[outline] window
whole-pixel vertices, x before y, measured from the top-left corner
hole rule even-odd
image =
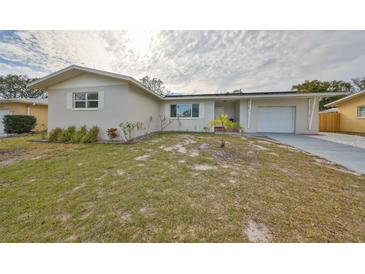
[[[94,109],[98,108],[99,99],[98,96],[98,92],[79,92],[73,94],[73,107],[76,109]]]
[[[177,118],[175,117],[184,118],[189,118],[193,117],[195,118],[199,117],[199,104],[173,104],[171,105],[170,106],[170,117]]]
[[[359,106],[357,109],[357,116],[363,118],[365,118],[365,106]]]

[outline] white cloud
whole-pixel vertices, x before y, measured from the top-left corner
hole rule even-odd
[[[0,75],[14,74],[25,75],[36,78],[44,76],[44,73],[35,71],[31,68],[24,66],[18,66],[14,67],[7,64],[0,63]]]
[[[170,90],[187,92],[211,92],[241,88],[246,91],[265,90],[288,90],[294,84],[307,79],[329,80],[338,79],[348,80],[352,77],[365,76],[364,66],[365,56],[365,31],[162,31],[158,32],[146,31],[19,31],[10,39],[0,40],[0,74],[24,72],[32,76],[39,76],[72,64],[78,64],[118,72],[140,78],[147,74],[162,79]],[[6,60],[1,65],[1,59]]]

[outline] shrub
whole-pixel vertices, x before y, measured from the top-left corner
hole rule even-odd
[[[107,134],[109,138],[109,139],[113,139],[117,137],[118,133],[116,132],[118,131],[117,128],[110,128],[108,129],[107,130]]]
[[[86,135],[85,134],[81,140],[82,143],[95,143],[97,141],[97,137],[99,132],[99,128],[96,126],[94,126],[88,131]]]
[[[52,130],[51,131],[49,134],[48,141],[51,142],[59,142],[59,139],[60,141],[62,134],[63,136],[63,130],[60,128],[56,128]]]
[[[3,119],[4,126],[5,132],[10,133],[27,133],[29,132],[35,127],[36,123],[36,119],[34,116],[26,115],[5,115]]]
[[[82,126],[79,130],[77,130],[74,136],[73,141],[73,142],[77,143],[81,142],[82,138],[87,134],[87,131],[86,126]]]
[[[60,137],[59,141],[61,142],[65,142],[65,143],[69,142],[73,142],[74,138],[75,138],[76,130],[75,126],[71,126],[69,127],[63,131],[63,133]]]
[[[132,122],[127,122],[123,123],[123,122],[119,125],[121,128],[123,140],[128,143],[132,141],[134,131],[137,126],[137,124]]]

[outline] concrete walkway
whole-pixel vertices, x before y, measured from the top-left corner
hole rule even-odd
[[[328,160],[341,165],[351,170],[356,172],[365,174],[365,149],[348,145],[333,142],[316,138],[309,135],[280,134],[273,133],[263,134],[263,135],[276,140],[283,143],[297,148],[310,153],[324,158]]]

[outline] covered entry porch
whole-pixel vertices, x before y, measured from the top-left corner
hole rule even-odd
[[[228,119],[234,122],[240,123],[240,100],[231,100],[225,99],[227,100],[216,100],[214,104],[214,118],[217,119],[220,115],[224,114],[228,116]],[[214,130],[216,132],[220,132],[224,130],[222,127],[217,126]]]

